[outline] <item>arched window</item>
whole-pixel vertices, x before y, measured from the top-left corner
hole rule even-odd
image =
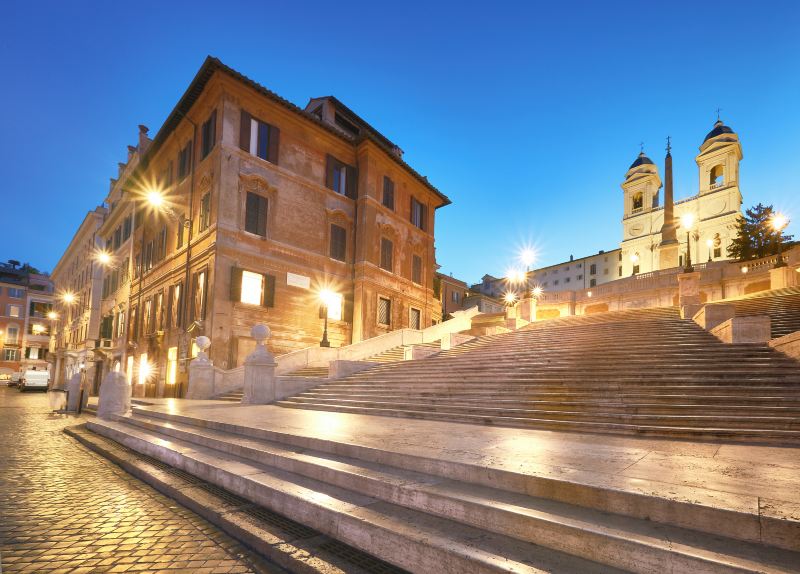
[[[722,186],[724,183],[724,166],[721,164],[712,168],[710,172],[710,186],[711,188]]]
[[[633,195],[633,210],[635,211],[641,209],[643,206],[643,194],[640,192]]]

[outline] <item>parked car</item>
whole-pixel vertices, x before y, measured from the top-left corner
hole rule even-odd
[[[29,390],[40,390],[47,391],[49,383],[49,371],[43,370],[39,370],[27,369],[20,380],[19,389],[22,392]]]
[[[9,387],[18,387],[22,374],[22,373],[18,371],[13,373],[12,373],[10,378],[7,384],[8,384]]]

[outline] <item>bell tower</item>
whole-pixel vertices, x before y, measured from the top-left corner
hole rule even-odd
[[[624,193],[624,218],[626,219],[641,213],[645,213],[658,206],[658,195],[661,183],[657,167],[650,158],[646,156],[642,150],[627,172],[624,181],[621,185]]]
[[[699,170],[699,192],[701,196],[725,188],[734,188],[738,195],[739,185],[739,163],[743,157],[742,151],[738,136],[731,128],[727,126],[718,118],[710,132],[706,135],[696,159]]]

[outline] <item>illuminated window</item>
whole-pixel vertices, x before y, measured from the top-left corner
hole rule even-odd
[[[139,361],[138,384],[145,384],[150,376],[150,366],[148,361],[148,357],[147,353],[143,353],[140,357]]]
[[[633,209],[634,211],[642,208],[643,206],[643,195],[642,193],[638,193],[633,196]]]
[[[261,305],[263,293],[264,279],[264,275],[242,270],[241,296],[239,300],[243,303],[257,305]]]
[[[166,385],[172,385],[176,383],[177,375],[177,347],[169,347],[167,355],[167,360]]]
[[[28,358],[33,360],[37,360],[39,357],[39,347],[30,347],[28,350]]]
[[[7,310],[6,314],[8,317],[12,317],[19,318],[20,316],[21,311],[21,307],[17,305],[7,305]]]

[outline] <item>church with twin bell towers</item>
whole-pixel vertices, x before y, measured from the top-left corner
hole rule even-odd
[[[718,119],[703,141],[695,158],[698,168],[699,185],[697,195],[676,201],[673,194],[672,159],[668,137],[664,170],[663,205],[660,195],[662,184],[657,165],[642,151],[627,172],[623,183],[624,211],[622,226],[623,235],[620,247],[620,275],[624,276],[684,266],[686,254],[687,230],[681,222],[690,219],[691,259],[695,263],[728,259],[727,250],[736,234],[736,223],[741,211],[742,198],[739,186],[739,163],[743,157],[738,135]]]

